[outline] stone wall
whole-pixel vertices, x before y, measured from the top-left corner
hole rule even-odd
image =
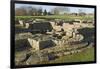
[[[34,50],[39,50],[40,49],[39,46],[39,41],[37,41],[31,38],[28,38],[28,41]]]

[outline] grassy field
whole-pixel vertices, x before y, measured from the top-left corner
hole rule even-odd
[[[94,47],[89,48],[84,51],[79,53],[75,53],[76,54],[66,55],[66,56],[63,56],[58,58],[54,60],[51,60],[51,61],[40,62],[35,64],[52,64],[53,63],[54,64],[55,63],[87,62],[87,61],[94,61]],[[24,55],[23,52],[19,54],[19,52],[16,52],[16,59],[18,59],[17,56],[21,56],[22,55],[24,58],[25,56],[23,56]],[[25,53],[25,52],[24,53]],[[23,55],[22,54],[23,54]],[[34,59],[33,59],[34,60]]]
[[[50,62],[51,63],[58,63],[71,62],[77,62],[90,61],[94,61],[94,48],[89,48],[91,49],[87,49],[86,51],[79,53],[74,54],[61,57],[60,58]]]
[[[32,19],[30,18],[34,19],[38,18],[43,19],[60,19],[69,20],[78,19],[89,20],[93,19],[93,16],[75,16],[69,15],[71,16],[67,15],[69,16],[65,15],[48,15],[50,16],[46,15],[48,16],[15,16],[16,19]]]
[[[70,55],[67,55],[59,58],[55,60],[49,61],[51,62],[45,62],[48,63],[64,63],[68,62],[66,63],[73,62],[81,62],[90,61],[94,61],[94,48],[92,48],[94,47],[90,48],[85,51],[78,53]]]

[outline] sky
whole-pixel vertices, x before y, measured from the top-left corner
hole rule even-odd
[[[15,8],[19,8],[23,6],[26,7],[30,6],[34,7],[39,8],[41,7],[44,11],[45,8],[48,12],[49,11],[54,8],[58,6],[53,6],[45,5],[41,5],[29,4],[15,4]],[[78,13],[79,11],[79,9],[83,9],[84,12],[85,10],[85,13],[94,13],[94,8],[88,8],[78,7],[67,7],[69,8],[70,8],[70,12],[73,13]],[[66,7],[68,6],[60,6],[62,7]]]

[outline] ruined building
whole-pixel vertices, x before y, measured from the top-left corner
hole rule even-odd
[[[28,41],[34,50],[42,50],[43,49],[52,47],[56,45],[52,40],[51,37],[44,35],[38,35],[31,38],[28,38]]]
[[[27,28],[31,31],[29,32],[36,33],[45,33],[49,31],[49,32],[53,30],[51,29],[53,29],[51,24],[48,22],[41,22],[43,23],[39,22],[37,22],[30,24],[26,24]]]

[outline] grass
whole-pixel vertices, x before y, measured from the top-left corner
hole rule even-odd
[[[57,63],[66,63],[77,62],[81,62],[94,61],[94,47],[90,47],[92,48],[89,48],[82,52],[70,55],[63,56],[58,58],[54,60],[41,62],[35,64],[50,64],[54,63],[52,64]],[[16,52],[16,59],[19,55],[19,58],[21,56],[23,52],[19,54],[19,52]],[[34,59],[33,58],[33,60],[34,60]]]
[[[78,53],[70,55],[68,55],[64,56],[52,61],[48,62],[49,63],[60,63],[73,62],[81,62],[90,61],[94,61],[94,48],[92,48],[94,47],[90,48],[85,51]]]
[[[93,16],[78,16],[66,15],[48,15],[50,16],[46,15],[48,16],[15,16],[16,19],[29,19],[33,18],[34,19],[38,18],[43,19],[63,19],[68,20],[79,19],[88,20],[93,19]]]

